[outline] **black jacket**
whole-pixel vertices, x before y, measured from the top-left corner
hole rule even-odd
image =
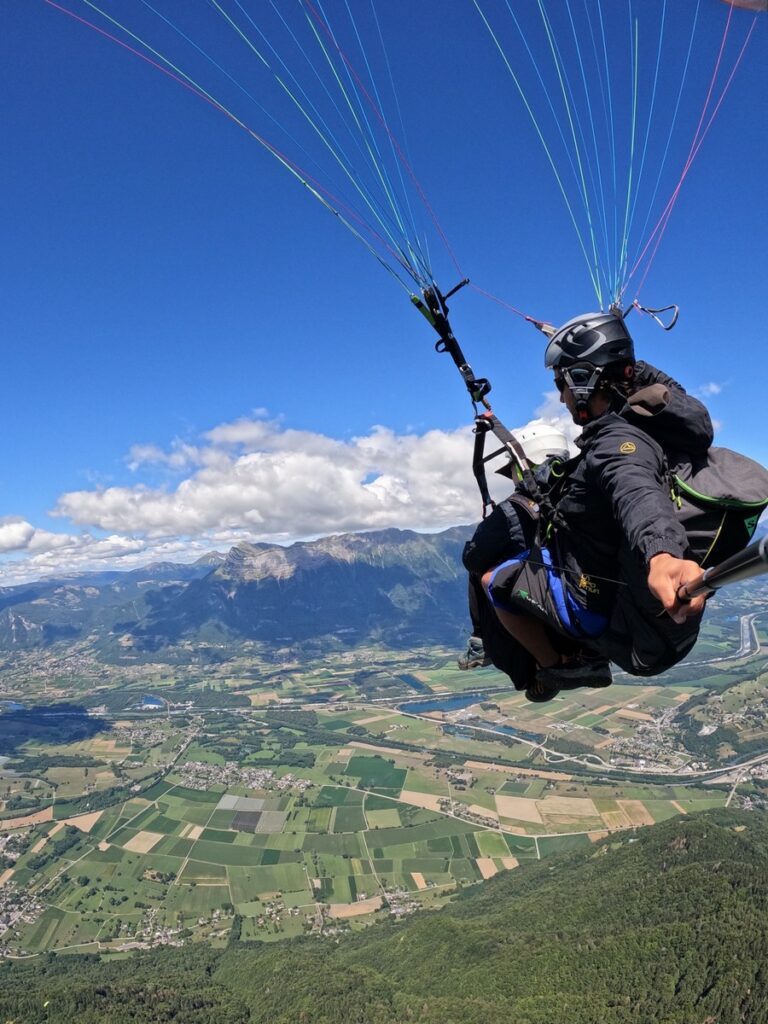
[[[561,565],[570,571],[565,575],[569,589],[585,607],[608,614],[613,606],[618,578],[631,585],[646,581],[648,561],[656,554],[666,552],[679,557],[685,556],[688,548],[685,532],[675,515],[668,476],[666,455],[676,452],[702,452],[713,443],[712,423],[705,407],[668,376],[646,363],[637,363],[635,381],[643,386],[624,404],[616,402],[613,409],[587,425],[577,443],[582,455],[570,463],[556,503],[559,518],[551,539]],[[627,570],[634,579],[624,580]]]

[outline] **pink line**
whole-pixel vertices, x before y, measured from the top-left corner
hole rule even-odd
[[[519,309],[490,292],[471,282],[470,283],[471,287],[480,294],[531,323],[538,323],[539,321],[523,312]]]
[[[662,213],[655,224],[625,283],[625,288],[633,279],[649,248],[654,245],[635,296],[639,296],[659,246],[662,241],[684,182],[699,151],[708,134],[725,98],[757,24],[755,18],[743,43],[715,107],[705,128],[700,128],[705,119],[715,86],[728,34],[733,7],[729,5],[727,20],[707,97],[703,106],[680,177]]]
[[[685,179],[709,132],[737,72],[757,22],[754,19],[728,78],[706,125],[699,138],[694,137],[694,141],[679,181],[636,263],[627,279],[627,283],[632,279],[657,232],[658,236],[638,287],[636,297],[638,296],[646,280],[667,227]],[[701,121],[696,134],[698,135]]]
[[[385,239],[353,209],[326,188],[291,159],[215,100],[208,96],[198,88],[127,43],[53,0],[43,0],[48,4],[116,44],[156,69],[226,116],[230,121],[243,130],[294,171],[299,178],[311,183],[314,188],[328,198],[333,206],[342,211],[381,244],[395,261],[402,268],[410,275],[410,269],[403,264],[402,256]]]
[[[328,38],[331,44],[344,62],[371,108],[380,122],[387,135],[395,148],[399,158],[406,169],[448,252],[451,259],[460,275],[464,275],[456,256],[449,242],[425,193],[401,147],[397,138],[389,127],[379,107],[370,95],[352,63],[335,40],[329,26],[313,5],[310,0],[303,1]]]

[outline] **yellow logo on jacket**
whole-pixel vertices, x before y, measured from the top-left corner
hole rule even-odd
[[[585,574],[581,574],[578,584],[578,588],[584,592],[591,594],[600,594],[599,587]]]
[[[620,445],[619,449],[620,453],[625,454],[633,454],[636,450],[636,444],[630,441],[626,441]]]

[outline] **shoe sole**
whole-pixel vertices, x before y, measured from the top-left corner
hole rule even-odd
[[[539,694],[534,694],[531,690],[527,689],[524,692],[524,696],[529,702],[538,703],[545,703],[554,699],[560,692],[560,688],[553,689],[548,689]]]

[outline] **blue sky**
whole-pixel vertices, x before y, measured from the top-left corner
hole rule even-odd
[[[93,566],[127,566],[159,557],[186,559],[241,539],[289,541],[298,537],[391,525],[431,529],[473,519],[478,510],[469,464],[471,407],[449,360],[433,353],[434,336],[398,286],[351,234],[251,137],[189,91],[42,0],[5,6],[0,44],[5,156],[0,166],[6,441],[0,457],[2,583]],[[375,3],[388,61],[383,60],[369,2],[351,5],[388,117],[457,257],[462,275],[527,313],[558,323],[598,303],[557,183],[519,96],[472,0]],[[668,335],[634,312],[630,319],[639,352],[706,397],[723,443],[768,462],[761,373],[768,200],[765,188],[768,18],[763,16],[685,183],[640,296],[649,305],[681,304],[680,325]],[[205,2],[154,3],[265,107],[266,113],[138,0],[108,0],[102,6],[187,68],[253,128],[330,186],[327,158],[315,135],[251,52]],[[634,180],[637,186],[648,110],[655,95],[636,228],[660,165],[697,4],[668,4],[657,73],[661,0],[602,5],[611,58],[618,178],[626,176],[632,91],[629,12],[640,10]],[[453,325],[476,371],[494,381],[494,407],[510,426],[559,413],[542,365],[542,336],[516,316],[469,288],[451,300]],[[729,9],[721,0],[701,0],[686,84],[659,194],[658,216],[678,177],[708,89]],[[570,140],[559,141],[505,2],[486,0],[481,4],[537,113],[575,208],[580,200],[565,159]],[[511,2],[556,104],[559,99],[537,3]],[[416,215],[436,281],[448,290],[460,275],[423,208]],[[728,74],[755,16],[739,9],[731,19],[719,82]],[[322,6],[354,66],[366,74],[340,0]],[[232,15],[259,14],[269,43],[285,46],[268,3],[220,2]],[[602,137],[599,156],[585,144],[580,151],[585,177],[610,176],[614,156]],[[599,122],[602,81],[587,50],[581,49]],[[281,51],[298,77],[306,61],[290,46]],[[63,6],[97,22],[83,0],[67,0]],[[608,201],[608,217],[624,215],[624,198]],[[278,13],[292,19],[301,5],[281,0]],[[580,33],[586,5],[569,0]],[[324,102],[317,80],[306,80],[314,102]],[[578,93],[580,71],[570,59],[571,87]],[[414,212],[420,198],[404,173]],[[266,114],[289,126],[289,140]]]

